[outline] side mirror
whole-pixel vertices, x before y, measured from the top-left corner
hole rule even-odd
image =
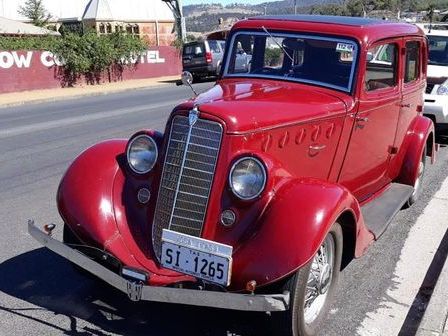
[[[183,71],[181,75],[181,80],[183,85],[190,86],[193,82],[193,76],[190,72],[186,71]]]
[[[193,92],[195,97],[198,95],[192,86],[193,80],[193,76],[191,73],[187,71],[183,71],[181,75],[181,80],[182,84],[190,87],[190,88]]]

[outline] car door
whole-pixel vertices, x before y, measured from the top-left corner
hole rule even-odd
[[[368,50],[362,78],[363,87],[360,94],[358,112],[351,115],[353,122],[352,133],[343,165],[339,177],[339,182],[350,190],[360,202],[364,200],[390,182],[388,175],[388,168],[391,150],[393,148],[400,108],[401,93],[399,84],[400,40],[389,40],[372,45]]]
[[[401,71],[403,72],[402,89],[402,100],[400,106],[400,111],[397,130],[394,145],[395,149],[403,148],[402,145],[409,127],[416,116],[422,112],[424,99],[423,95],[425,83],[424,58],[424,44],[423,40],[411,37],[403,40],[404,58]],[[403,153],[398,153],[402,155],[392,156],[391,176],[393,177],[398,174],[401,166]]]

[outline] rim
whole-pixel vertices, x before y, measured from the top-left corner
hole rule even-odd
[[[314,257],[311,265],[307,282],[304,305],[304,319],[306,324],[309,324],[316,320],[323,308],[325,304],[332,281],[335,247],[335,242],[332,234],[328,234],[325,240]]]
[[[419,191],[420,186],[422,177],[424,173],[424,164],[423,160],[419,162],[418,173],[417,178],[414,185],[414,191],[412,195],[413,196],[417,195],[417,194]]]

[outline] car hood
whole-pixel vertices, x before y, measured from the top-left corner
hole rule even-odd
[[[209,90],[196,98],[192,103],[199,106],[199,112],[213,115],[221,119],[226,123],[227,133],[239,134],[291,124],[332,117],[347,112],[346,102],[333,91],[313,86],[283,81],[259,80],[222,80]]]

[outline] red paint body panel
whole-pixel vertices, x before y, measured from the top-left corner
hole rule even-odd
[[[171,122],[175,115],[187,115],[196,104],[202,118],[220,123],[224,130],[201,238],[231,245],[234,251],[230,290],[243,291],[248,280],[256,280],[259,286],[266,285],[286,276],[302,266],[313,257],[332,224],[343,214],[349,214],[354,223],[342,223],[355,236],[354,257],[360,257],[374,239],[361,216],[360,205],[374,199],[393,181],[414,185],[420,156],[433,129],[432,121],[421,116],[420,109],[426,71],[422,53],[419,79],[410,86],[403,83],[404,68],[402,52],[400,56],[397,88],[365,93],[364,76],[367,50],[379,40],[388,39],[403,48],[407,40],[401,36],[409,36],[426,46],[423,35],[417,27],[405,24],[379,24],[357,27],[343,25],[258,19],[239,21],[231,33],[241,29],[259,29],[262,25],[272,30],[311,32],[353,39],[359,46],[359,63],[355,76],[356,85],[350,93],[317,86],[263,78],[221,78],[213,88],[194,99],[178,105],[171,114],[164,134],[143,130],[155,139],[159,149],[159,159],[151,173],[139,177],[128,168],[125,155],[126,140],[115,140],[97,145],[83,153],[71,166],[61,182],[58,199],[60,212],[66,223],[86,242],[105,249],[116,256],[126,265],[144,269],[150,274],[149,284],[166,285],[195,279],[160,267],[152,249],[152,226]],[[233,163],[243,156],[254,156],[264,164],[267,174],[265,190],[259,197],[251,201],[238,200],[229,187],[228,176]],[[229,228],[219,224],[220,213],[230,208],[236,213],[237,223]],[[136,193],[142,186],[149,189],[153,197],[146,206],[137,202]],[[357,118],[370,118],[363,126]]]

